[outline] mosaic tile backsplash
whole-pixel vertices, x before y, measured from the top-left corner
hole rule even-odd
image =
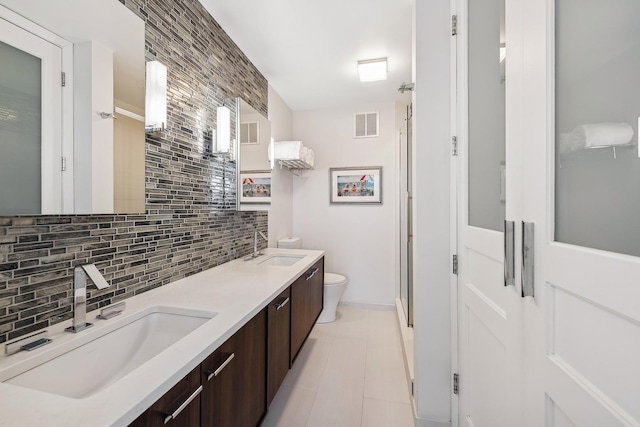
[[[146,139],[146,212],[138,215],[73,215],[0,218],[0,343],[71,318],[72,305],[73,267],[94,262],[112,286],[101,291],[89,286],[87,312],[96,309],[240,257],[253,251],[253,232],[256,228],[267,233],[267,212],[235,212],[235,163],[223,157],[212,156],[206,149],[207,136],[215,126],[215,111],[225,98],[241,96],[257,110],[266,115],[268,90],[266,80],[197,0],[118,0],[146,22],[146,60],[158,59],[168,67],[168,122],[166,131]]]

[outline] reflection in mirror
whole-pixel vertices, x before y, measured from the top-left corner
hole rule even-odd
[[[0,61],[3,65],[0,74],[0,194],[3,202],[0,208],[0,215],[123,213],[144,211],[144,22],[119,2],[98,0],[0,0]]]
[[[271,202],[271,164],[269,160],[268,150],[271,142],[271,124],[269,120],[258,112],[245,101],[240,99],[240,119],[238,125],[238,133],[240,137],[240,151],[239,186],[238,190],[239,198],[239,210],[268,210]]]

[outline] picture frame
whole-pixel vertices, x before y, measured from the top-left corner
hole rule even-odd
[[[242,190],[240,197],[240,203],[263,204],[267,204],[271,203],[271,175],[270,171],[244,171],[240,173],[241,186]]]
[[[382,204],[382,166],[376,166],[374,167],[352,167],[330,168],[329,171],[330,196],[330,204]]]

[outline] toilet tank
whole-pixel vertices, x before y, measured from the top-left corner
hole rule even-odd
[[[286,238],[277,240],[277,247],[280,248],[294,249],[298,249],[302,248],[302,245],[301,238],[297,237],[288,237],[290,238]]]

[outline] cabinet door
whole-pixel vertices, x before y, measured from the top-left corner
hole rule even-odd
[[[313,327],[323,308],[324,276],[324,258],[321,258],[295,281],[291,286],[291,363],[292,363],[310,332]]]
[[[312,267],[305,274],[305,281],[307,282],[309,303],[306,316],[307,316],[308,328],[307,334],[311,331],[323,308],[324,280],[324,258],[322,258]]]
[[[268,407],[289,370],[290,358],[290,340],[291,306],[290,301],[291,291],[289,287],[269,304],[267,316],[268,325],[267,330],[267,405]]]
[[[133,422],[130,426],[137,427],[154,427],[159,426],[186,427],[195,427],[200,426],[200,393],[203,389],[200,386],[200,369],[196,368],[184,378],[148,409]]]
[[[291,286],[291,344],[290,363],[292,364],[300,349],[308,333],[307,310],[309,295],[305,274],[296,280]]]
[[[202,378],[204,387],[202,395],[202,425],[209,427],[219,426],[224,427],[256,427],[266,412],[266,309],[258,314],[230,338],[201,364]]]

